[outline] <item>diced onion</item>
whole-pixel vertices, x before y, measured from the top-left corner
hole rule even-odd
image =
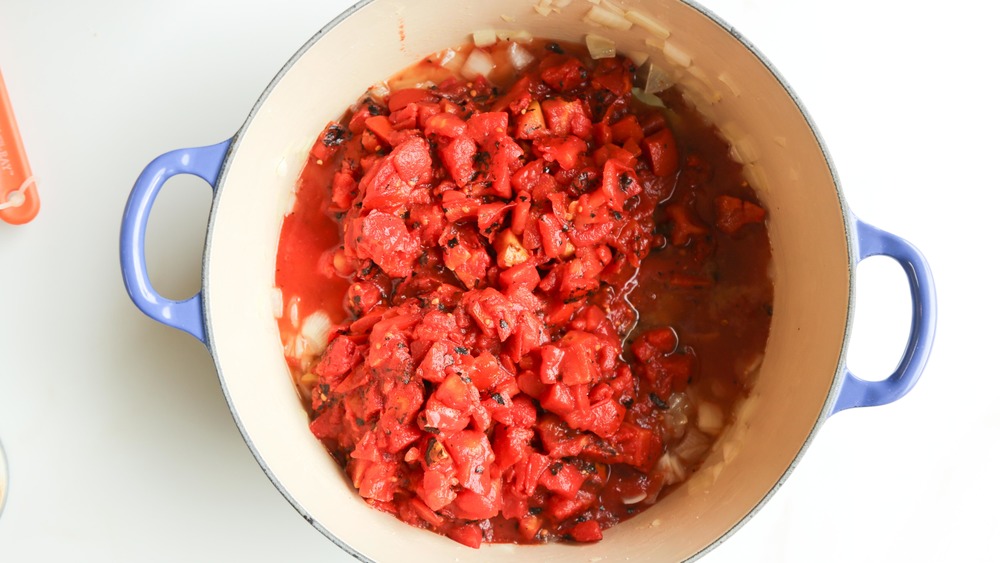
[[[464,65],[465,59],[459,57],[457,52],[449,48],[442,53],[439,63],[442,67],[457,73]]]
[[[308,316],[302,323],[301,335],[308,345],[307,351],[314,353],[318,353],[326,347],[332,327],[332,323],[328,315],[322,311],[316,311]]]
[[[622,16],[602,6],[593,6],[584,17],[585,21],[601,26],[623,31],[631,28],[633,24]]]
[[[749,361],[745,362],[742,372],[744,378],[749,378],[755,375],[759,370],[763,362],[764,357],[763,353],[759,353],[751,357]]]
[[[686,76],[680,83],[683,87],[683,98],[690,103],[703,114],[707,115],[711,115],[710,106],[718,101],[720,98],[716,97],[714,92],[705,86],[704,83],[694,80],[690,76]]]
[[[718,124],[717,126],[724,140],[732,143],[735,139],[740,138],[744,135],[741,127],[734,121],[726,121]]]
[[[698,405],[697,424],[699,430],[711,435],[716,435],[722,430],[724,423],[723,413],[720,407],[714,403],[703,401]]]
[[[671,60],[680,66],[686,68],[690,66],[692,62],[691,57],[685,52],[670,42],[664,42],[662,49],[664,54]]]
[[[643,87],[643,91],[648,94],[655,94],[667,89],[672,85],[671,79],[666,73],[664,69],[653,63],[649,63],[646,73],[645,82]]]
[[[674,392],[667,398],[668,410],[680,412],[686,414],[691,414],[693,406],[691,399],[686,392]]]
[[[750,165],[748,170],[744,170],[747,178],[757,194],[767,194],[769,191],[770,185],[763,168],[755,163]],[[748,376],[749,378],[753,376]]]
[[[439,63],[441,66],[445,66],[454,59],[456,55],[455,51],[449,48],[444,51],[441,55]]]
[[[556,8],[563,8],[569,5],[572,1],[573,0],[553,0],[552,4]]]
[[[666,107],[664,103],[660,98],[653,94],[647,94],[641,89],[637,88],[633,88],[632,91],[634,98],[647,105],[651,106],[664,108]]]
[[[274,318],[279,319],[283,318],[283,293],[281,288],[273,287],[270,292],[270,297],[271,307]]]
[[[725,441],[722,445],[721,449],[724,462],[728,462],[735,458],[742,448],[740,442],[729,441]]]
[[[687,429],[689,421],[688,416],[682,412],[676,411],[668,411],[663,416],[663,437],[670,440],[678,439],[683,436]]]
[[[600,5],[612,12],[618,15],[625,16],[626,10],[612,0],[601,0]]]
[[[623,504],[628,505],[636,504],[646,499],[648,495],[645,493],[640,493],[635,495],[629,496],[623,496],[621,499]]]
[[[747,164],[752,163],[758,160],[759,156],[756,146],[751,137],[743,136],[733,141],[730,148],[730,156],[740,164]]]
[[[623,51],[623,54],[631,60],[637,67],[641,67],[649,58],[649,54],[647,52],[634,50],[630,50],[626,51]]]
[[[380,81],[369,88],[368,94],[372,97],[379,101],[386,97],[390,93],[390,89],[385,81]],[[446,61],[442,60],[440,64],[444,65]],[[454,57],[454,52],[451,50],[451,56]]]
[[[543,16],[547,16],[553,11],[552,7],[545,5],[546,6],[540,5],[535,5],[534,10],[539,14]]]
[[[510,23],[515,21],[514,17],[509,15],[501,14],[500,17],[503,21]]]
[[[585,42],[590,55],[594,59],[613,58],[616,54],[615,42],[602,36],[594,34],[587,34],[585,37]]]
[[[469,54],[460,72],[462,76],[470,80],[479,76],[488,77],[495,65],[491,56],[485,52],[479,49],[473,49]]]
[[[723,83],[730,90],[734,96],[740,96],[740,90],[735,83],[733,79],[728,73],[724,71],[718,75],[719,81]]]
[[[689,79],[685,85],[693,88],[708,102],[712,104],[719,102],[722,98],[722,94],[717,89],[713,87],[712,81],[705,72],[699,66],[692,66],[687,69]]]
[[[700,459],[708,450],[712,443],[712,438],[697,429],[690,428],[681,441],[673,448],[673,452],[683,460],[690,463]]]
[[[287,194],[287,198],[285,201],[285,206],[283,212],[283,216],[286,217],[292,214],[297,200],[297,185],[292,191]]]
[[[297,329],[300,323],[299,312],[299,305],[300,297],[293,297],[289,299],[288,305],[288,309],[289,321],[292,327]]]
[[[525,30],[496,30],[496,34],[499,40],[510,41],[530,42],[534,39],[531,34]]]
[[[483,29],[472,32],[473,43],[478,47],[484,47],[492,45],[496,43],[497,39],[496,31],[493,29]]]
[[[660,457],[656,468],[658,472],[662,473],[664,477],[663,481],[665,485],[671,485],[684,480],[686,477],[686,471],[684,466],[678,457],[669,452]]]
[[[534,59],[533,55],[525,48],[517,42],[511,42],[508,48],[508,55],[510,62],[515,69],[519,71],[522,70],[530,64]]]
[[[624,17],[629,21],[648,31],[654,35],[662,39],[668,38],[671,34],[669,30],[661,23],[645,13],[633,10],[629,10],[625,12]]]
[[[305,354],[308,348],[308,344],[303,336],[300,334],[294,338],[293,353],[294,358],[302,358]]]

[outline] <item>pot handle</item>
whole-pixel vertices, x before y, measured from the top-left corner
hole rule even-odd
[[[184,301],[175,301],[163,297],[153,289],[146,267],[145,246],[146,228],[154,202],[161,188],[168,179],[179,174],[192,174],[205,180],[214,189],[231,141],[227,140],[215,145],[174,150],[157,157],[142,171],[133,188],[126,204],[120,236],[120,259],[126,291],[137,307],[148,316],[166,325],[187,332],[207,345],[201,291]]]
[[[835,405],[831,414],[851,408],[884,405],[898,400],[911,390],[918,380],[927,362],[933,342],[936,325],[937,306],[933,279],[928,263],[916,247],[902,238],[855,219],[860,261],[875,255],[884,255],[896,260],[904,269],[909,283],[912,305],[912,317],[909,337],[903,354],[894,372],[884,380],[869,381],[858,378],[848,370]]]

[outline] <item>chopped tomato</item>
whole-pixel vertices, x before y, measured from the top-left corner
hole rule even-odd
[[[764,220],[766,213],[764,209],[758,205],[748,201],[727,195],[722,195],[715,198],[716,222],[717,227],[723,232],[730,235],[735,234],[744,226],[751,223],[759,223]]]
[[[673,88],[661,94],[669,113],[633,98],[634,65],[622,56],[593,61],[578,47],[538,39],[527,47],[535,61],[508,79],[506,41],[482,49],[502,61],[490,79],[453,76],[431,56],[399,78],[408,85],[435,79],[434,86],[402,88],[363,98],[340,121],[327,124],[312,145],[292,209],[282,228],[275,281],[284,305],[278,323],[285,354],[310,417],[309,429],[344,467],[348,479],[370,506],[471,547],[487,542],[600,541],[604,529],[649,506],[625,500],[641,494],[668,494],[677,475],[658,461],[689,438],[698,397],[707,397],[725,409],[750,386],[748,362],[763,349],[771,307],[767,260],[766,212],[726,154],[726,146]],[[689,475],[702,459],[685,453],[680,462]]]
[[[675,138],[669,128],[664,128],[658,132],[642,139],[642,147],[651,165],[653,173],[659,176],[672,176],[678,171],[678,151]]]
[[[601,529],[598,523],[593,520],[588,520],[580,523],[573,527],[569,533],[572,538],[579,542],[595,542],[601,540],[603,537]]]

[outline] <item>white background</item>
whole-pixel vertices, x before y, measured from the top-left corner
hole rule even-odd
[[[9,453],[12,484],[0,525],[0,561],[346,561],[351,559],[304,521],[267,480],[239,436],[222,396],[211,358],[200,342],[143,317],[125,295],[118,267],[118,232],[125,199],[142,166],[167,149],[216,143],[234,134],[271,78],[302,43],[349,4],[333,0],[260,1],[0,0],[0,61],[43,199],[41,215],[27,226],[0,225],[0,436]],[[706,4],[765,53],[798,93],[825,138],[849,202],[859,217],[913,241],[930,260],[936,276],[940,309],[936,347],[920,384],[902,401],[885,407],[839,413],[828,422],[785,486],[748,525],[703,560],[710,563],[793,561],[981,561],[996,557],[993,541],[1000,534],[998,329],[995,269],[1000,115],[995,85],[1000,51],[995,25],[1000,12],[990,2],[705,0]],[[197,290],[210,193],[200,181],[179,177],[160,195],[150,226],[148,248],[154,283],[167,297],[184,298]],[[872,259],[859,268],[858,308],[848,365],[864,377],[879,378],[892,370],[905,340],[910,308],[902,271],[888,260]]]

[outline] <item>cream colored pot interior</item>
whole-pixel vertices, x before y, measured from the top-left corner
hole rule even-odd
[[[533,0],[474,2],[463,0],[377,0],[359,8],[317,38],[271,87],[239,135],[226,167],[212,217],[206,261],[205,295],[211,345],[229,402],[258,459],[286,496],[322,530],[347,549],[379,561],[488,561],[511,555],[525,561],[679,560],[695,556],[718,541],[748,516],[782,479],[827,411],[827,401],[840,369],[850,298],[850,253],[845,210],[817,139],[795,103],[769,69],[743,44],[701,11],[676,1],[619,0],[621,5],[652,15],[672,31],[667,43],[691,58],[691,65],[683,69],[645,41],[654,35],[637,26],[625,32],[593,27],[582,21],[592,2],[577,0],[545,17],[535,12]],[[322,127],[343,112],[365,89],[429,53],[468,41],[470,32],[482,28],[526,30],[534,36],[579,41],[590,31],[615,39],[620,49],[642,50],[677,73],[691,97],[728,137],[768,209],[774,260],[775,300],[771,335],[756,389],[740,408],[736,424],[720,440],[706,464],[686,485],[643,514],[606,532],[604,541],[592,545],[486,546],[477,551],[401,523],[389,515],[368,508],[307,427],[307,419],[290,382],[270,304],[279,228],[307,152]]]

